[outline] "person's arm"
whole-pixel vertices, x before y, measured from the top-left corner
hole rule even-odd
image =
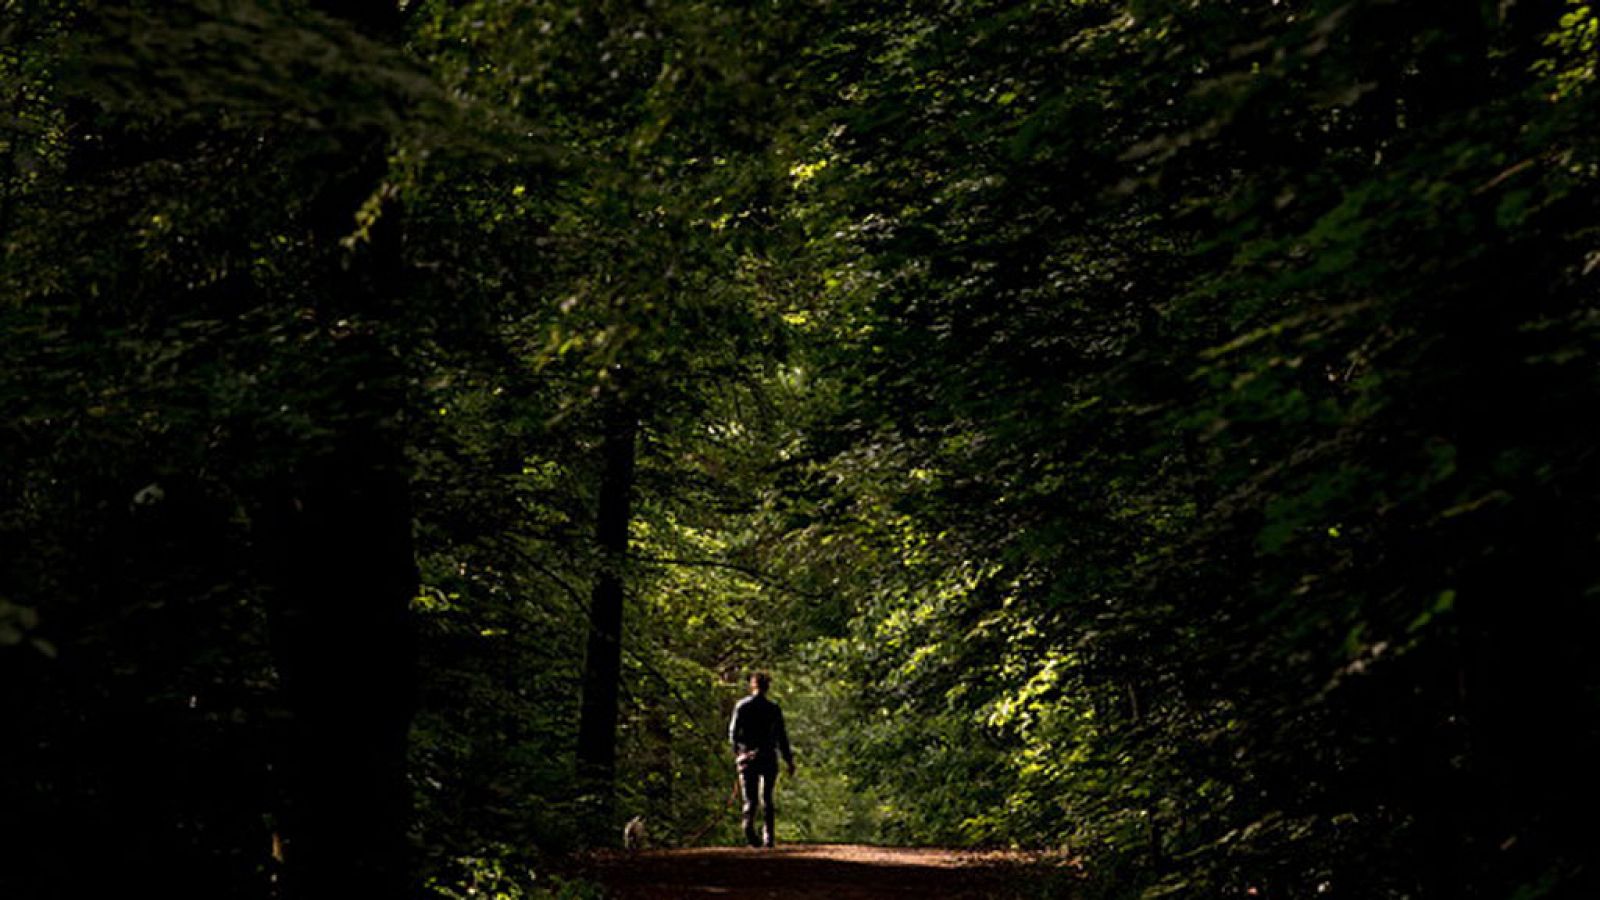
[[[736,704],[729,722],[728,733],[730,743],[732,750],[736,753],[738,750],[738,727],[741,708],[741,704]]]
[[[776,712],[775,728],[778,748],[787,765],[790,775],[793,776],[795,768],[792,751],[787,733],[785,721],[780,707]]]

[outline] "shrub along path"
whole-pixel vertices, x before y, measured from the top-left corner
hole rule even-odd
[[[791,844],[768,850],[725,847],[646,851],[634,853],[610,852],[592,857],[587,875],[603,884],[618,900],[666,900],[670,898],[777,898],[781,900],[860,900],[864,898],[1001,898],[1022,896],[1025,888],[1040,872],[1024,855],[931,848],[901,848],[858,845]]]

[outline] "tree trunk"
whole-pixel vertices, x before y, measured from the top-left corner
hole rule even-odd
[[[352,896],[405,897],[414,892],[407,840],[411,792],[405,777],[407,737],[416,702],[417,648],[409,607],[420,582],[414,554],[409,476],[399,429],[405,407],[404,369],[382,334],[402,284],[398,210],[386,210],[366,246],[329,268],[316,315],[324,324],[318,347],[299,363],[308,382],[294,387],[328,437],[305,449],[281,481],[267,528],[272,645],[290,716],[284,747],[283,896],[296,900]],[[368,195],[382,179],[384,142],[372,141],[367,159],[330,185],[319,241],[337,249],[337,231],[350,229],[357,196]]]
[[[389,203],[361,245],[343,249],[340,239],[355,229],[356,210],[380,188],[387,173],[388,134],[348,130],[321,166],[327,179],[317,186],[308,223],[327,258],[316,308],[320,346],[302,360],[305,382],[294,386],[328,436],[306,450],[282,482],[268,530],[271,598],[268,609],[273,649],[290,716],[281,755],[285,793],[281,824],[282,895],[290,900],[318,900],[359,896],[402,898],[416,895],[408,841],[411,791],[406,779],[408,733],[417,701],[417,647],[409,606],[418,591],[409,478],[399,427],[405,410],[405,370],[385,337],[404,287],[399,210]],[[399,40],[399,6],[380,0],[322,0],[321,9],[377,39]]]
[[[636,452],[637,419],[622,400],[614,397],[604,412],[603,461],[596,534],[600,560],[592,592],[577,753],[578,772],[583,791],[596,803],[595,827],[606,828],[613,824],[620,684],[624,594],[623,566],[626,553]]]
[[[406,839],[411,795],[405,777],[407,735],[415,704],[416,648],[408,604],[417,591],[407,480],[396,453],[376,435],[345,435],[330,456],[302,472],[283,517],[275,593],[270,609],[274,654],[291,717],[282,754],[286,800],[279,831],[283,836],[285,898],[406,897],[413,891]]]

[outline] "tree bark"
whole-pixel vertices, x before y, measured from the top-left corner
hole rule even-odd
[[[290,716],[282,754],[286,798],[278,830],[283,836],[283,891],[287,898],[407,897],[413,890],[406,837],[410,814],[409,788],[405,778],[407,736],[415,705],[416,648],[408,604],[417,591],[407,478],[392,447],[378,436],[357,433],[344,436],[330,455],[302,472],[282,517],[275,594],[269,608],[274,654]]]
[[[311,200],[309,225],[326,258],[315,313],[320,333],[301,365],[305,381],[294,388],[327,436],[305,451],[280,483],[268,527],[269,628],[289,717],[281,753],[284,794],[281,818],[282,896],[290,900],[326,900],[357,896],[405,898],[417,893],[408,841],[412,796],[406,777],[408,735],[417,696],[417,647],[410,606],[419,586],[412,533],[412,501],[401,426],[406,405],[404,368],[385,336],[404,291],[399,208],[388,203],[362,245],[343,249],[340,239],[355,229],[356,210],[381,187],[387,174],[388,134],[349,130],[321,165],[326,177]],[[321,9],[376,39],[399,40],[399,7],[383,0],[322,0]]]
[[[604,413],[603,460],[596,531],[600,562],[592,591],[577,753],[578,771],[581,787],[596,805],[595,826],[608,828],[613,823],[621,667],[621,645],[625,588],[623,568],[626,554],[636,456],[637,419],[621,398],[612,398]]]
[[[289,716],[282,758],[285,797],[282,817],[284,897],[298,900],[353,896],[404,897],[414,894],[407,837],[411,792],[405,776],[408,731],[416,705],[417,653],[410,607],[419,583],[413,545],[410,485],[400,426],[405,408],[405,370],[381,333],[402,285],[398,210],[387,210],[366,247],[330,265],[317,311],[320,347],[298,362],[308,380],[293,389],[328,436],[302,452],[279,482],[267,526],[269,625]],[[381,181],[384,142],[373,141],[366,161],[330,186],[330,193],[352,197],[369,191]],[[329,201],[322,244],[337,248],[336,230],[351,228],[354,206]]]

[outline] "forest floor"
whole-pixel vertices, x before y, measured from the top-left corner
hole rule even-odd
[[[586,874],[606,887],[609,896],[622,900],[668,900],[674,898],[727,898],[731,900],[864,900],[868,898],[1006,898],[1027,896],[1044,873],[1039,860],[1019,854],[930,848],[904,848],[833,844],[790,844],[767,850],[726,847],[603,853],[590,858]]]

